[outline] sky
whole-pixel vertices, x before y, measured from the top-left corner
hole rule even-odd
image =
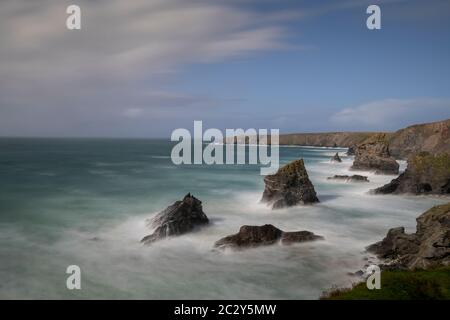
[[[193,131],[193,120],[203,120],[203,128],[279,129],[281,133],[338,131],[381,131],[396,130],[411,124],[450,119],[450,1],[444,0],[368,0],[317,1],[257,0],[79,0],[75,1],[33,0],[0,1],[0,136],[61,137],[167,137],[178,127]],[[81,7],[81,30],[67,30],[66,25],[66,7],[74,3]],[[381,30],[369,30],[366,26],[367,8],[372,3],[381,7]]]

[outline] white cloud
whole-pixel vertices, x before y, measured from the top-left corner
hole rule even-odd
[[[128,76],[145,75],[172,72],[178,67],[190,63],[212,62],[258,50],[270,50],[282,47],[285,30],[275,21],[270,20],[270,14],[264,15],[214,1],[199,2],[187,0],[135,0],[131,2],[120,0],[96,1],[78,1],[82,11],[82,31],[70,31],[65,28],[66,6],[65,1],[34,0],[35,1],[18,0],[3,5],[0,14],[0,34],[2,41],[0,56],[5,58],[0,59],[0,70],[5,74],[15,77],[56,79],[98,75],[121,78]]]
[[[167,89],[177,72],[192,64],[217,62],[243,55],[288,47],[284,41],[288,33],[285,27],[286,21],[279,12],[257,12],[237,1],[177,0],[80,0],[76,3],[81,7],[82,29],[78,31],[66,30],[66,7],[74,1],[32,0],[1,1],[0,20],[0,75],[0,135],[17,134],[21,135],[100,134],[121,126],[121,119],[125,117],[136,119],[144,118],[156,120],[160,117],[180,117],[180,112],[171,107],[185,106],[191,110],[182,117],[195,114],[194,109],[207,106],[214,108],[219,99],[202,95],[188,95]],[[152,126],[158,130],[165,125],[160,121]],[[170,128],[171,122],[164,124]]]
[[[124,109],[123,115],[128,118],[136,118],[143,114],[144,110],[141,108],[129,108],[125,110]]]
[[[437,120],[446,116],[450,116],[450,99],[419,98],[417,99],[387,99],[369,102],[355,107],[346,108],[331,116],[331,122],[335,124],[357,128],[380,129],[380,127],[388,129],[403,123],[407,124],[411,122],[429,121],[431,116]]]

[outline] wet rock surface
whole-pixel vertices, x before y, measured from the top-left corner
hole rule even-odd
[[[368,178],[367,176],[357,175],[351,175],[353,176],[345,175],[335,175],[331,177],[326,178],[329,180],[332,180],[350,182],[369,182]]]
[[[310,204],[319,202],[314,187],[309,178],[302,159],[291,162],[279,169],[276,174],[266,176],[264,179],[265,185],[265,189],[261,201],[267,203],[272,206],[273,209],[276,209],[293,206],[300,204]]]
[[[202,208],[202,202],[189,193],[181,201],[177,201],[148,221],[149,228],[155,229],[153,233],[143,238],[141,242],[145,244],[149,244],[161,239],[171,236],[181,235],[192,231],[199,226],[207,225],[209,221]]]
[[[427,268],[435,266],[445,266],[450,265],[450,203],[444,205],[436,206],[425,212],[417,218],[417,229],[415,233],[407,234],[403,227],[394,228],[389,230],[385,238],[381,241],[367,247],[367,251],[376,254],[379,258],[387,260],[388,264],[391,268],[405,268],[410,269],[423,268]]]
[[[378,174],[399,174],[399,166],[394,157],[391,156],[389,150],[389,144],[385,134],[377,134],[367,141],[357,146],[355,153],[355,157],[351,170],[374,171]]]
[[[337,152],[331,159],[332,162],[340,162],[338,163],[342,162],[342,160]]]
[[[307,231],[285,232],[269,224],[260,226],[248,226],[246,225],[241,227],[238,233],[225,237],[217,241],[214,246],[221,249],[229,248],[236,249],[242,249],[254,247],[271,245],[278,243],[285,245],[302,242],[324,239],[322,237],[314,234],[314,233]]]
[[[389,183],[372,191],[377,194],[401,194],[405,193],[416,194],[438,194],[443,195],[450,194],[450,154],[445,153],[437,155],[433,155],[424,152],[409,158],[407,169],[398,178],[394,179]]]

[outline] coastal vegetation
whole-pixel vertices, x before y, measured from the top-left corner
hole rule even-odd
[[[351,300],[356,299],[360,300],[373,299],[392,300],[418,299],[422,300],[429,299],[450,299],[450,241],[449,237],[450,231],[450,202],[430,209],[417,218],[417,232],[412,234],[406,234],[403,227],[391,229],[383,240],[368,247],[367,251],[375,253],[386,264],[382,265],[381,281],[382,285],[380,290],[369,290],[365,282],[358,283],[349,288],[333,288],[322,295],[321,299]]]
[[[381,276],[382,285],[380,290],[369,290],[364,282],[359,283],[350,288],[335,288],[323,294],[321,299],[326,300],[435,300],[450,299],[450,266],[425,269],[412,270],[388,270],[382,271]]]

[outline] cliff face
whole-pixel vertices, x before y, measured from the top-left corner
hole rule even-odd
[[[389,148],[390,154],[396,158],[405,159],[414,154],[424,151],[434,154],[443,153],[445,152],[450,153],[450,118],[444,121],[414,125],[397,131],[392,133],[384,133],[389,144]],[[329,133],[318,133],[290,134],[280,135],[280,145],[299,145],[325,147],[353,147],[368,141],[381,133],[367,132],[333,132]]]
[[[397,158],[403,158],[405,159],[414,154],[421,152],[428,152],[432,154],[444,153],[445,152],[450,153],[450,119],[444,120],[444,121],[415,125],[399,130],[389,137],[389,145],[391,154]]]
[[[330,147],[353,147],[360,143],[377,133],[367,132],[332,132],[328,133],[314,133],[294,134],[290,134],[280,135],[279,143],[282,145],[300,145],[307,146]]]
[[[355,147],[368,141],[381,134],[385,135],[389,145],[390,155],[398,159],[406,159],[411,156],[420,152],[428,152],[432,154],[450,153],[450,119],[442,121],[424,124],[413,125],[395,132],[339,132],[317,133],[305,133],[283,134],[279,135],[279,141],[280,145],[294,145],[324,147],[339,147],[356,149]],[[224,139],[224,143],[236,143],[236,137],[228,137]],[[270,137],[268,137],[268,142],[270,145]],[[244,141],[248,142],[248,138]]]
[[[378,194],[387,194],[391,193],[396,194],[406,193],[417,194],[450,194],[450,154],[446,153],[436,155],[432,155],[428,153],[422,152],[412,157],[408,161],[408,167],[400,176],[389,183],[373,191]]]
[[[446,266],[450,265],[450,203],[443,205],[434,207],[427,211],[417,218],[417,228],[416,233],[406,235],[404,227],[390,229],[387,235],[383,240],[368,247],[367,250],[374,253],[381,258],[387,260],[391,265],[409,269],[426,268],[436,266]]]

